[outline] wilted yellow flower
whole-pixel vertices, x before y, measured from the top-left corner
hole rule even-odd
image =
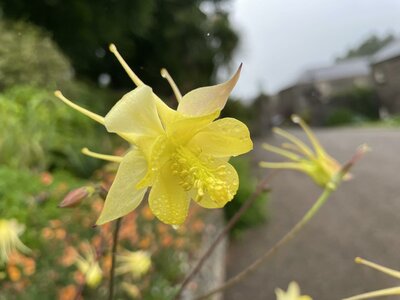
[[[304,143],[296,137],[288,132],[278,128],[274,128],[275,133],[287,139],[290,142],[282,144],[282,148],[279,148],[266,143],[262,145],[265,150],[278,154],[291,160],[290,162],[260,162],[260,166],[267,168],[290,169],[297,170],[305,173],[311,177],[318,185],[325,187],[329,184],[332,184],[332,180],[338,173],[341,169],[341,166],[335,159],[328,155],[306,123],[297,115],[292,115],[292,122],[299,124],[307,135],[314,149],[311,149]],[[350,174],[346,174],[343,179],[350,179]]]
[[[375,291],[362,294],[348,298],[342,300],[357,300],[375,298],[385,296],[400,295],[400,286],[397,287],[389,288]],[[356,263],[363,264],[370,267],[387,274],[395,278],[400,279],[400,272],[383,266],[377,264],[363,259],[358,257],[355,260]]]
[[[284,291],[278,288],[275,291],[277,298],[277,300],[311,300],[313,299],[309,296],[300,294],[300,289],[297,283],[295,282],[291,282],[288,287],[288,288],[287,292]]]
[[[0,219],[0,265],[6,263],[10,254],[15,251],[18,251],[24,253],[29,253],[30,249],[23,244],[19,238],[24,231],[25,230],[25,226],[19,223],[13,219],[8,220],[6,219]]]
[[[113,44],[109,48],[116,56],[131,78],[138,87],[125,95],[110,111],[104,118],[73,103],[57,91],[56,96],[73,108],[105,126],[108,132],[116,133],[129,142],[133,147],[122,157],[98,154],[84,148],[83,153],[98,158],[120,163],[115,180],[107,196],[104,207],[96,224],[102,224],[125,215],[137,207],[150,186],[149,204],[152,211],[163,223],[179,225],[185,221],[191,197],[200,205],[207,208],[220,208],[233,198],[238,188],[239,180],[236,171],[228,162],[229,158],[252,150],[252,144],[247,126],[234,118],[224,118],[216,121],[240,75],[240,68],[230,80],[219,85],[195,89],[182,97],[180,92],[166,70],[162,70],[162,76],[168,80],[179,102],[177,110],[171,109],[146,85],[132,71],[120,55]]]
[[[136,285],[125,282],[122,282],[121,285],[122,289],[131,297],[134,299],[138,299],[142,296],[141,295],[139,288]]]
[[[119,274],[131,273],[134,278],[139,278],[148,272],[151,266],[151,256],[148,252],[139,250],[141,251],[125,251],[125,253],[117,256],[117,260],[119,265],[116,269],[116,273]]]
[[[97,287],[100,283],[102,279],[103,275],[100,266],[93,249],[89,248],[84,252],[84,257],[77,255],[76,260],[76,265],[79,271],[83,274],[85,278],[85,282],[89,287],[93,288]]]

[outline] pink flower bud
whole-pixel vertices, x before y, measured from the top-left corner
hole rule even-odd
[[[63,208],[69,208],[74,207],[78,205],[82,202],[82,200],[93,195],[94,191],[95,191],[93,187],[89,186],[82,186],[84,187],[77,188],[69,192],[64,198],[58,206],[58,207]]]

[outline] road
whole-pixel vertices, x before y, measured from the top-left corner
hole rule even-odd
[[[315,132],[330,154],[343,163],[351,157],[358,145],[366,142],[373,150],[351,171],[355,178],[342,184],[317,215],[296,238],[289,243],[252,275],[226,292],[224,300],[264,300],[275,299],[274,289],[278,287],[285,288],[291,280],[297,281],[304,292],[312,296],[314,300],[335,300],[368,291],[400,285],[400,281],[379,272],[354,263],[354,257],[360,256],[387,266],[400,270],[400,130],[392,129],[342,128],[338,129],[322,129]],[[291,171],[281,171],[271,182],[272,194],[267,208],[270,215],[269,222],[246,232],[240,239],[232,242],[228,255],[227,266],[227,276],[231,277],[259,256],[290,229],[302,216],[312,204],[321,191],[307,176]],[[275,156],[262,150],[258,140],[253,153],[254,163],[263,159],[272,160]],[[279,145],[281,140],[275,136],[266,139],[270,144]],[[290,131],[304,140],[306,135],[297,130]],[[258,170],[260,177],[267,170]],[[399,296],[385,299],[400,299]]]

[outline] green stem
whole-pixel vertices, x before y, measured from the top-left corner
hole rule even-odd
[[[239,282],[252,273],[257,269],[271,256],[280,248],[293,238],[312,218],[327,200],[334,190],[333,186],[337,186],[337,181],[340,181],[340,178],[335,178],[332,180],[332,184],[328,184],[322,193],[314,204],[297,224],[284,236],[271,248],[269,249],[260,257],[242,271],[230,279],[220,286],[197,298],[195,300],[205,299],[213,295],[229,288]]]

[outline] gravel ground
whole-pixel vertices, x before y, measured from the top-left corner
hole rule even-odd
[[[400,281],[379,272],[354,263],[354,257],[360,256],[387,266],[400,270],[400,130],[390,129],[343,129],[316,130],[317,135],[330,154],[342,162],[350,158],[358,145],[366,142],[373,149],[352,171],[354,177],[352,181],[344,183],[300,234],[270,259],[258,270],[243,281],[225,293],[225,300],[240,300],[247,299],[256,300],[275,299],[274,291],[276,287],[286,288],[289,282],[293,280],[297,281],[304,292],[312,296],[314,300],[334,300],[368,291],[400,285]],[[317,198],[321,190],[305,175],[290,171],[281,171],[271,182],[272,191],[269,205],[270,219],[268,223],[246,232],[241,239],[233,242],[230,246],[227,261],[227,272],[228,278],[234,275],[260,255],[290,229],[302,216]],[[257,141],[253,153],[254,161],[265,159],[273,160],[275,156],[259,149],[261,141]],[[266,138],[270,144],[279,145],[280,139],[275,137]],[[305,136],[298,130],[290,131],[304,140]],[[400,299],[398,296],[384,299]],[[259,171],[260,177],[265,170]]]

